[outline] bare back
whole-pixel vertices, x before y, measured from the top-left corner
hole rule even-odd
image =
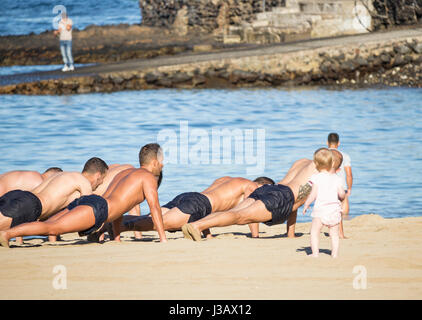
[[[294,162],[284,177],[279,183],[280,184],[286,185],[295,178],[295,177],[298,173],[299,172],[309,165],[312,161],[312,160],[304,158],[298,160]]]
[[[66,207],[72,201],[84,195],[88,195],[92,193],[91,183],[79,172],[61,172],[47,179],[32,191],[40,200],[42,204],[42,213],[40,219],[44,219]]]
[[[1,196],[10,191],[15,190],[31,191],[43,182],[43,179],[41,174],[35,171],[11,171],[0,175],[0,196]]]
[[[121,165],[117,164],[114,164],[110,165],[102,184],[99,185],[93,193],[97,195],[104,195],[108,188],[111,183],[115,177],[116,175],[125,170],[128,169],[135,168],[131,165],[129,164]]]
[[[156,193],[157,185],[157,181],[154,175],[145,169],[141,168],[137,169],[133,168],[129,168],[118,173],[110,184],[103,197],[107,200],[109,208],[108,223],[119,217],[126,212],[130,211],[134,206],[144,201],[146,197],[145,193],[146,187]]]
[[[309,178],[314,174],[318,172],[313,161],[309,160],[308,165],[298,167],[295,174],[292,177],[287,183],[282,183],[284,179],[278,183],[283,184],[289,186],[293,192],[295,200],[295,204],[293,208],[293,211],[303,204],[310,192],[311,188],[308,184]]]
[[[231,209],[237,205],[246,198],[259,186],[257,184],[247,179],[238,177],[234,178],[230,177],[224,177],[219,179],[218,179],[209,187],[201,193],[207,196],[211,202],[212,208],[212,212],[217,212],[226,211]]]

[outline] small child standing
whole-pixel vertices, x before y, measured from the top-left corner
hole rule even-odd
[[[344,200],[345,194],[341,179],[336,175],[336,171],[340,167],[342,159],[336,159],[332,151],[326,148],[320,148],[314,154],[314,162],[319,173],[314,175],[309,179],[312,186],[312,191],[304,205],[303,214],[305,214],[312,202],[315,201],[314,207],[312,213],[311,239],[312,257],[318,257],[319,251],[319,238],[322,227],[325,226],[329,227],[329,232],[332,246],[331,257],[336,258],[338,254],[339,244],[339,224],[341,221],[341,204],[340,200]]]

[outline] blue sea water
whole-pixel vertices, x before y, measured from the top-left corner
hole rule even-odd
[[[73,20],[74,28],[81,30],[90,25],[107,25],[124,23],[129,24],[139,24],[141,21],[141,13],[138,0],[61,0],[57,1],[45,0],[2,0],[0,4],[0,36],[5,35],[17,35],[28,34],[32,32],[37,34],[49,30],[53,30],[53,19],[59,15],[60,11],[53,12],[54,7],[60,5],[64,6],[70,18]]]
[[[329,132],[338,132],[341,140],[340,149],[350,154],[354,178],[350,217],[373,212],[387,218],[422,216],[422,90],[403,88],[344,90],[331,90],[320,88],[306,89],[174,90],[127,91],[105,94],[90,94],[66,96],[42,96],[0,95],[0,164],[2,172],[19,169],[42,171],[51,166],[59,166],[66,170],[81,171],[85,161],[92,156],[101,157],[109,163],[128,163],[138,166],[138,151],[143,144],[158,141],[167,148],[163,182],[159,190],[160,202],[165,203],[178,194],[188,191],[202,191],[217,178],[226,175],[253,178],[259,175],[266,175],[277,181],[281,179],[295,160],[302,158],[311,158],[317,148],[324,146]],[[252,157],[235,160],[235,144],[233,139],[225,164],[223,157],[224,151],[212,145],[212,132],[218,129],[237,130],[244,137],[251,132],[254,138],[250,146],[244,144],[243,154],[252,151]],[[262,172],[248,172],[258,164],[257,151],[265,160]],[[265,133],[263,150],[258,148],[259,141],[258,132]],[[190,140],[187,145],[183,145],[185,128],[189,130]],[[309,216],[300,216],[297,221],[310,221]],[[218,152],[222,153],[214,164],[211,159]],[[148,213],[147,205],[141,205],[142,213]],[[177,139],[175,144],[170,143],[171,139]],[[207,150],[198,147],[208,146]]]

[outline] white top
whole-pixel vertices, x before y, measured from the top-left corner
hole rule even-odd
[[[339,151],[342,154],[343,158],[342,165],[341,163],[340,169],[337,173],[337,175],[341,178],[343,189],[346,190],[348,189],[346,177],[345,167],[351,167],[351,159],[349,155],[348,154],[337,149],[335,150]],[[332,149],[336,149],[334,148],[329,148]]]
[[[340,167],[340,169],[338,173],[337,174],[341,179],[344,191],[348,189],[347,185],[346,176],[345,167],[351,167],[351,161],[350,156],[346,153],[339,150],[337,151],[340,151],[343,156],[343,161]]]
[[[311,217],[316,217],[321,218],[322,223],[326,225],[334,225],[338,224],[341,220],[341,203],[338,197],[338,189],[342,187],[342,183],[340,177],[333,173],[324,172],[320,172],[313,175],[310,179],[313,188],[316,188],[317,193]]]
[[[73,26],[72,25],[73,23],[71,19],[69,18],[68,18],[65,20],[61,19],[59,23],[58,28],[61,29],[60,36],[59,40],[72,40],[72,28],[69,30],[67,30],[66,26],[69,25]]]

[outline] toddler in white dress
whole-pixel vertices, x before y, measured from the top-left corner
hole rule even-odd
[[[312,191],[304,205],[303,214],[305,214],[311,203],[315,201],[312,213],[311,239],[312,257],[318,257],[319,249],[319,236],[323,226],[328,226],[332,246],[331,257],[336,258],[338,254],[339,242],[339,224],[341,221],[341,202],[344,198],[345,194],[341,179],[336,175],[336,171],[340,166],[339,161],[335,161],[332,151],[326,148],[321,148],[316,151],[314,155],[314,162],[319,172],[310,178],[310,182],[312,186]]]

